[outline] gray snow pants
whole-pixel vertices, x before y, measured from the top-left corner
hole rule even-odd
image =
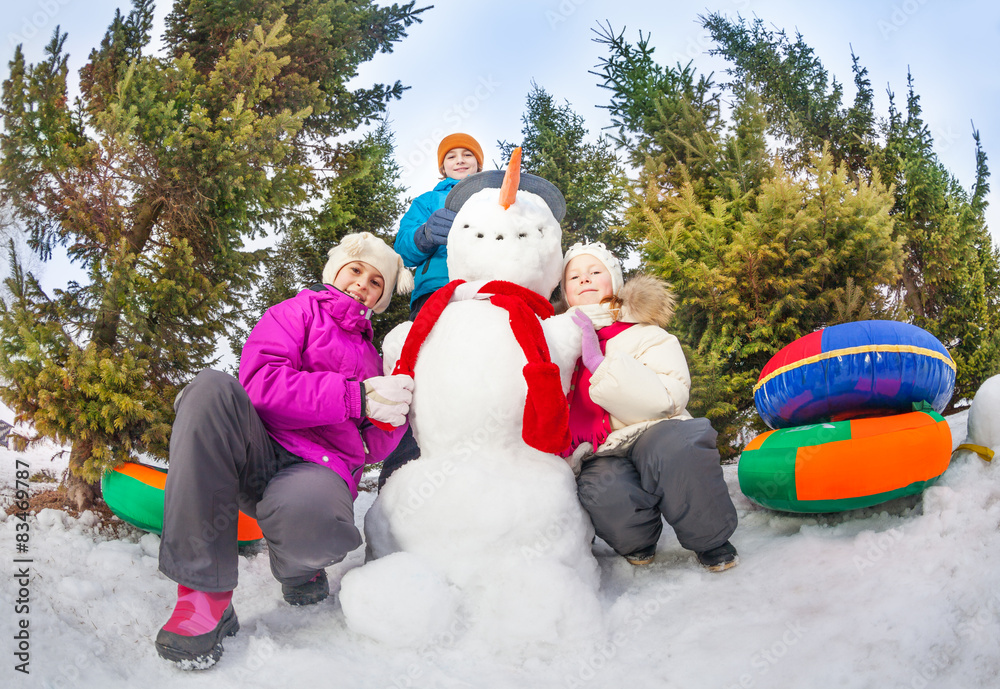
[[[622,556],[656,545],[662,530],[661,515],[674,530],[680,544],[687,549],[697,552],[707,551],[725,543],[737,528],[737,514],[724,479],[716,443],[717,435],[707,418],[685,420],[667,419],[646,429],[625,456],[600,456],[584,461],[577,483],[580,500],[592,519],[596,533]]]
[[[319,570],[341,560],[361,544],[361,536],[354,522],[352,494],[344,479],[331,470],[296,457],[271,439],[243,387],[230,374],[204,369],[180,394],[174,403],[176,414],[170,442],[170,460],[166,483],[164,523],[159,552],[159,568],[168,578],[196,590],[219,592],[235,589],[238,569],[237,518],[239,509],[257,519],[268,546],[272,573],[281,584],[298,585],[310,580]]]

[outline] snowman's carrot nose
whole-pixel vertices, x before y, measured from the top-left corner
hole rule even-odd
[[[500,194],[499,203],[506,211],[515,201],[520,179],[521,155],[522,154],[521,147],[516,147],[512,153],[505,177],[500,189]]]

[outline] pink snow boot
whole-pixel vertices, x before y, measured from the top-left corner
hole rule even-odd
[[[231,602],[232,592],[202,592],[178,584],[178,600],[172,615],[157,635],[155,645],[159,656],[176,663],[183,669],[205,669],[215,664],[223,653],[222,639],[235,634],[239,629],[239,623]]]

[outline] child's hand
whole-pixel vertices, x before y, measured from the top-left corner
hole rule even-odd
[[[445,208],[441,208],[433,212],[428,219],[417,231],[414,237],[414,241],[418,248],[428,254],[438,246],[446,244],[455,217],[457,212]]]
[[[411,376],[398,374],[387,376],[373,377],[364,381],[365,401],[365,414],[370,420],[398,427],[404,425],[412,398],[412,393],[414,382]]]
[[[589,317],[580,310],[573,312],[572,319],[580,328],[582,333],[582,354],[581,356],[584,366],[593,374],[605,358],[601,351],[597,334],[593,324]]]

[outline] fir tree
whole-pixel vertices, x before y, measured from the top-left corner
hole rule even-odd
[[[985,220],[986,196],[989,189],[987,159],[979,141],[978,132],[972,132],[976,147],[976,179],[970,195],[936,158],[931,133],[921,117],[920,101],[909,78],[906,117],[896,107],[890,92],[890,113],[884,126],[886,145],[871,156],[880,177],[895,184],[896,200],[893,212],[899,237],[905,252],[904,270],[895,290],[911,321],[936,335],[951,352],[959,371],[951,407],[971,398],[984,380],[1000,370],[1000,356],[996,344],[999,338],[996,306],[1000,300],[1000,256],[992,244]]]
[[[766,30],[762,21],[730,20],[717,13],[701,18],[718,46],[710,52],[730,60],[731,87],[735,93],[755,92],[765,106],[769,132],[785,144],[786,160],[799,160],[801,152],[827,143],[839,165],[843,163],[855,180],[876,178],[895,191],[895,237],[904,247],[904,265],[898,284],[891,285],[900,305],[897,316],[933,332],[949,349],[958,364],[958,380],[951,407],[970,398],[985,378],[1000,369],[1000,359],[994,344],[999,338],[993,305],[1000,299],[1000,283],[995,278],[1000,265],[985,224],[986,156],[974,131],[977,174],[970,193],[938,161],[930,131],[924,122],[912,75],[908,75],[905,113],[897,108],[891,90],[889,113],[881,121],[875,115],[870,80],[858,57],[852,54],[856,95],[850,107],[842,103],[843,89],[828,73],[800,34],[792,42],[783,32]]]
[[[81,508],[92,502],[101,472],[141,450],[164,455],[175,393],[195,372],[211,362],[216,338],[229,329],[251,290],[263,251],[247,251],[244,242],[305,212],[306,202],[325,185],[315,170],[333,168],[340,152],[331,139],[375,118],[403,90],[402,84],[348,90],[359,64],[392,47],[419,14],[412,3],[379,8],[367,1],[269,0],[251,4],[177,0],[168,20],[165,57],[148,54],[153,8],[151,0],[136,0],[128,16],[117,13],[102,41],[80,73],[80,99],[69,103],[64,35],[57,28],[41,64],[27,64],[19,45],[3,88],[4,131],[0,135],[0,194],[30,234],[32,248],[47,259],[57,245],[87,271],[89,280],[47,293],[16,263],[8,284],[11,294],[0,309],[2,399],[41,436],[72,443],[70,496]]]
[[[767,103],[758,89],[743,89],[735,93],[730,124],[722,122],[715,107],[722,92],[698,91],[693,84],[711,85],[688,67],[665,68],[652,65],[651,49],[644,40],[635,48],[609,32],[600,37],[613,54],[602,61],[604,84],[613,90],[612,108],[619,131],[618,140],[634,142],[633,161],[640,164],[641,199],[626,211],[631,235],[645,240],[643,250],[646,266],[672,282],[680,298],[671,328],[686,348],[693,377],[691,411],[711,418],[719,431],[722,456],[733,456],[748,426],[757,423],[751,391],[763,365],[780,347],[808,332],[837,321],[847,301],[855,311],[883,316],[894,312],[886,287],[897,281],[901,259],[900,242],[893,237],[892,194],[880,181],[856,177],[828,146],[810,150],[804,143],[795,156],[775,156],[768,149],[766,136],[771,130]],[[636,75],[653,75],[647,82]]]
[[[671,329],[687,347],[693,379],[691,411],[712,419],[724,440],[721,449],[725,457],[736,450],[730,443],[753,418],[752,388],[766,361],[785,344],[815,329],[836,322],[846,300],[857,309],[880,315],[891,309],[881,287],[895,280],[901,256],[898,245],[892,240],[891,194],[877,182],[855,185],[843,167],[835,168],[832,153],[816,153],[804,174],[778,167],[748,197],[729,202],[717,197],[707,204],[699,199],[691,182],[663,201],[647,195],[643,202],[629,211],[633,232],[648,234],[645,252],[646,262],[674,285],[681,299]]]
[[[387,122],[382,121],[379,126],[360,140],[341,147],[336,169],[323,179],[324,201],[318,211],[303,212],[291,221],[281,240],[264,263],[265,278],[242,313],[243,324],[235,329],[230,341],[233,353],[239,356],[249,330],[270,306],[291,297],[303,288],[321,281],[322,272],[328,258],[328,251],[346,235],[359,232],[370,232],[392,245],[394,238],[393,225],[405,208],[400,198],[404,190],[398,183],[400,169],[394,158],[393,136]],[[395,295],[388,309],[374,321],[376,343],[409,315],[408,297]]]

